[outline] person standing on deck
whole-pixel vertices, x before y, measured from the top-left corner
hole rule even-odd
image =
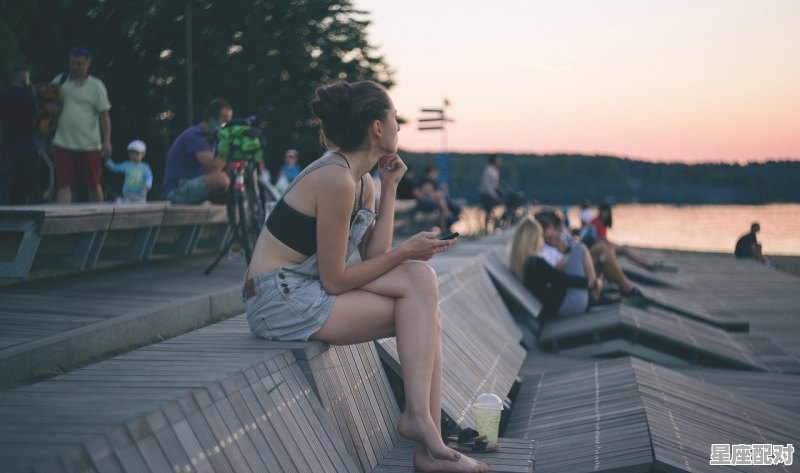
[[[484,229],[488,229],[488,224],[492,217],[492,213],[494,208],[501,203],[500,186],[500,178],[499,169],[501,165],[501,157],[497,154],[493,154],[488,157],[487,163],[483,169],[482,174],[478,189],[480,194],[481,204],[486,213],[484,221]]]
[[[101,80],[89,74],[91,63],[91,53],[86,47],[76,47],[69,51],[69,73],[63,73],[55,78],[52,82],[61,86],[64,96],[64,101],[53,142],[54,161],[57,185],[57,203],[71,204],[72,196],[72,187],[76,181],[76,173],[84,179],[88,187],[89,201],[101,202],[104,198],[100,181],[102,170],[102,158],[110,157],[112,152],[111,137],[110,103],[105,85]]]

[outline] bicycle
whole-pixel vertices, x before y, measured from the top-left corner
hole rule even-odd
[[[238,244],[245,255],[246,265],[250,263],[258,236],[266,218],[269,204],[274,205],[275,197],[257,177],[258,166],[255,164],[263,158],[263,150],[267,144],[260,131],[265,122],[260,118],[272,108],[270,108],[263,112],[243,119],[233,120],[224,126],[209,132],[211,139],[218,136],[225,129],[238,136],[219,141],[221,145],[218,149],[220,156],[228,161],[227,169],[230,179],[226,200],[226,208],[231,237],[214,261],[205,269],[205,275],[210,274],[224,256],[229,253],[234,244]],[[243,137],[250,143],[243,149],[236,149],[238,137]],[[244,140],[239,140],[239,145]]]

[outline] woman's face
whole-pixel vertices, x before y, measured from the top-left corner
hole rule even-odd
[[[398,144],[399,123],[397,121],[397,111],[389,98],[390,107],[387,111],[382,122],[383,131],[381,139],[381,148],[389,154],[394,154],[397,152]]]
[[[551,225],[543,230],[543,235],[545,243],[558,249],[563,251],[563,243],[560,236],[560,232],[556,228],[556,227]]]

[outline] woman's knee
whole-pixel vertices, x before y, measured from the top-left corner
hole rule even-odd
[[[408,261],[400,266],[405,272],[411,283],[418,286],[431,286],[438,287],[438,278],[434,269],[426,263],[421,261]]]

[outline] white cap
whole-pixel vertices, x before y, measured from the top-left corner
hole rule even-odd
[[[128,145],[127,150],[129,151],[133,151],[145,153],[146,151],[146,146],[144,142],[140,140],[132,140]]]

